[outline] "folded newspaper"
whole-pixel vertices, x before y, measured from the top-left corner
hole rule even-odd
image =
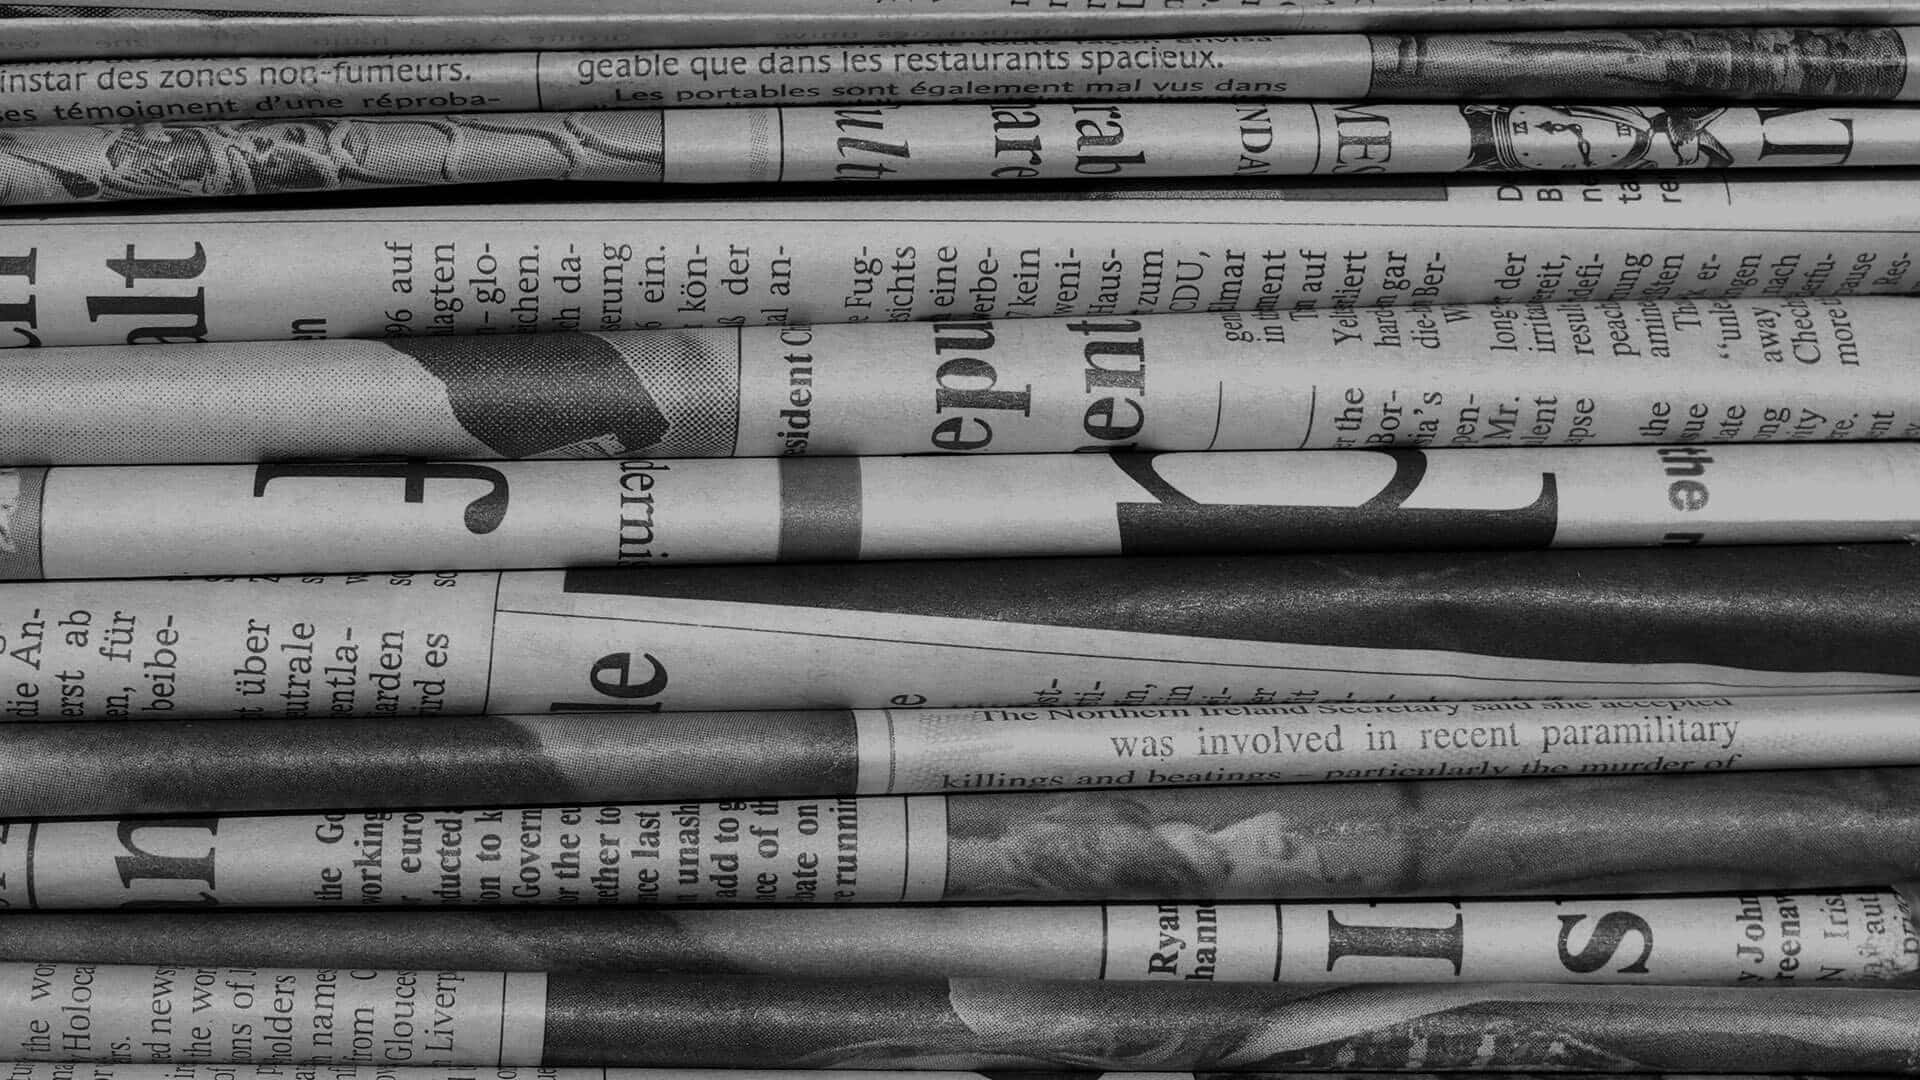
[[[715,1069],[680,1068],[664,1069],[608,1067],[524,1068],[490,1066],[485,1070],[485,1080],[1209,1080],[1206,1076],[1189,1072],[1128,1072],[1107,1074],[1077,1068],[1057,1071],[996,1070],[991,1074],[953,1070]],[[196,1064],[178,1063],[166,1065],[19,1061],[0,1063],[11,1080],[480,1080],[473,1068],[369,1065]],[[1583,1074],[1491,1071],[1475,1074],[1483,1080],[1540,1080],[1578,1078]],[[1664,1080],[1762,1080],[1770,1074],[1657,1074]],[[1316,1072],[1320,1080],[1381,1080],[1380,1074],[1364,1072]],[[1287,1080],[1296,1073],[1235,1072],[1242,1080]],[[1445,1080],[1449,1074],[1398,1072],[1394,1080]],[[1841,1080],[1841,1076],[1803,1075],[1803,1080]]]
[[[1082,982],[980,978],[889,980],[747,976],[102,966],[0,964],[1,1042],[15,1059],[195,1063],[202,1059],[366,1065],[653,1066],[767,1068],[1351,1070],[1756,1071],[1764,1069],[1909,1074],[1919,992],[1904,989],[1627,987],[1535,984],[1278,986],[1269,984]]]
[[[1887,440],[1920,438],[1920,301],[1905,297],[1508,303],[1422,310],[1288,311],[1068,319],[977,320],[640,332],[473,336],[0,350],[0,465],[146,464],[328,458],[568,458],[1048,453],[1101,448],[1172,451]]]
[[[890,194],[744,200],[720,190],[706,198],[618,202],[525,202],[472,206],[377,201],[361,207],[344,193],[291,210],[243,204],[210,210],[56,214],[0,218],[0,336],[18,345],[136,344],[330,337],[434,338],[442,335],[754,325],[1253,311],[1343,312],[1372,305],[1427,306],[1497,301],[1544,303],[1908,293],[1920,287],[1920,262],[1910,252],[1920,212],[1920,172],[1889,170],[1794,170],[1729,178],[1692,172],[1356,185],[1349,180],[1055,188],[1011,198],[999,187],[914,197]],[[1592,327],[1589,346],[1612,350],[1611,328]],[[978,372],[967,387],[1015,391]],[[1349,314],[1352,330],[1367,332],[1368,314]]]
[[[1700,106],[1479,104],[1465,105],[1107,104],[964,105],[656,110],[214,121],[0,129],[0,206],[493,183],[524,180],[684,184],[845,181],[998,181],[1566,171],[1601,169],[1700,169],[1920,165],[1920,117],[1910,110],[1869,108],[1767,109]]]
[[[513,572],[359,573],[335,576],[16,583],[0,586],[0,720],[244,719],[730,709],[1249,704],[1402,698],[1681,697],[1894,691],[1920,688],[1920,551],[1907,544],[1507,552],[956,560]]]
[[[435,8],[394,0],[326,0],[317,4],[284,0],[141,0],[128,7],[35,2],[0,4],[0,19],[14,20],[0,39],[0,57],[203,56],[268,53],[315,55],[525,48],[625,48],[803,41],[849,42],[1050,37],[1146,36],[1397,29],[1851,24],[1920,24],[1920,12],[1910,0],[1510,0],[1499,3],[1462,3],[1457,0],[1326,0],[1306,6],[1293,0],[1242,0],[1232,5],[1189,5],[1172,0],[1114,5],[1095,0],[895,0],[879,11],[870,0],[577,0],[531,12],[510,0],[467,0]]]
[[[352,720],[314,716],[298,724],[182,720],[164,724],[0,723],[0,816],[13,818],[651,801],[779,796],[862,795],[1515,776],[1594,776],[1920,764],[1920,694],[1521,701],[1203,705],[1141,709],[1073,707],[595,714]]]
[[[351,572],[374,567],[402,571],[1061,555],[1143,555],[1912,541],[1920,531],[1920,446],[1906,441],[1845,444],[1035,455],[983,457],[856,457],[540,462],[300,462],[218,466],[0,467],[0,580]]]
[[[872,115],[873,106],[901,103],[1223,100],[1621,101],[1703,100],[1718,106],[1740,99],[1820,103],[1910,100],[1920,94],[1913,49],[1920,27],[1717,27],[1407,34],[1198,37],[1125,40],[918,42],[618,50],[409,54],[162,59],[89,58],[0,64],[0,124],[83,124],[141,121],[237,121],[241,130],[268,135],[273,117],[803,105],[845,107],[853,116]],[[311,155],[289,139],[281,140],[279,157],[299,160]],[[1030,140],[1035,132],[1013,126],[1009,141]],[[1258,121],[1249,124],[1248,147],[1260,147]],[[1698,119],[1714,115],[1711,108],[1680,112]]]
[[[1840,883],[1920,880],[1920,768],[1624,776],[1508,775],[1501,778],[1085,791],[768,799],[552,807],[13,821],[0,827],[0,894],[9,911],[201,907],[568,906],[1231,900],[1813,891]]]
[[[698,910],[616,909],[238,911],[202,908],[166,911],[14,914],[0,921],[0,961],[358,969],[378,968],[767,974],[795,978],[999,977],[1122,981],[1340,983],[1509,982],[1730,985],[1751,988],[1920,983],[1920,946],[1905,898],[1883,887],[1748,895],[1337,903],[952,906]]]

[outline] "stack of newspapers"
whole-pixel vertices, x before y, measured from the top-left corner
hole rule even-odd
[[[0,4],[0,580],[0,1076],[8,1080],[610,1080],[724,1069],[1078,1073],[1920,1073],[1920,743],[1920,109],[1920,0],[145,0],[142,7]]]

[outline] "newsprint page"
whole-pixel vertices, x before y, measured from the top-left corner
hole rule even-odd
[[[1920,1071],[1920,0],[32,0],[0,3],[0,1080],[1894,1080]]]

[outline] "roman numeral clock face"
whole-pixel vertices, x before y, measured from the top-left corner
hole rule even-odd
[[[1510,167],[1534,170],[1583,170],[1631,168],[1648,164],[1658,119],[1645,115],[1640,109],[1627,107],[1557,107],[1537,105],[1517,105],[1495,116],[1495,144],[1507,151],[1503,156]]]

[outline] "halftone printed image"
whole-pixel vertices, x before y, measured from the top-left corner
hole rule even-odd
[[[41,555],[41,513],[46,469],[0,468],[0,580],[15,575],[40,575],[42,570]]]
[[[1721,27],[1494,33],[1483,35],[1381,35],[1373,38],[1372,96],[1385,99],[1434,94],[1436,83],[1469,100],[1537,96],[1563,100],[1568,85],[1580,85],[1587,99],[1765,99],[1894,100],[1906,87],[1909,58],[1902,34],[1892,27]]]
[[[390,343],[444,382],[453,412],[468,431],[503,458],[611,457],[629,453],[656,456],[724,456],[732,454],[738,414],[737,340],[733,331],[695,331],[630,337],[616,345],[612,339],[586,333],[397,339]]]
[[[52,4],[0,4],[0,18],[41,18],[45,17],[78,18],[168,17],[193,18],[217,15],[232,15],[242,13],[234,10],[220,11],[216,10],[202,11],[115,5],[107,6]]]
[[[650,394],[667,427],[652,446],[626,448],[630,452],[642,450],[656,457],[725,457],[734,455],[739,423],[740,382],[738,333],[732,330],[697,329],[647,334],[626,334],[606,339],[624,358],[628,366]]]

